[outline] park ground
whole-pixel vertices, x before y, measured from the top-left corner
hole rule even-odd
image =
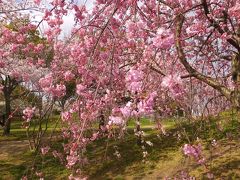
[[[130,122],[127,133],[124,138],[116,140],[99,139],[87,147],[87,154],[88,162],[82,169],[82,174],[90,179],[102,180],[111,179],[155,179],[174,178],[181,179],[184,172],[199,179],[208,179],[208,175],[212,174],[214,179],[240,179],[240,123],[239,116],[230,112],[224,112],[218,116],[205,118],[202,120],[195,120],[190,122],[185,120],[176,118],[164,120],[163,123],[167,131],[167,135],[160,134],[154,127],[152,122],[146,119],[142,119],[142,128],[145,133],[144,139],[153,143],[152,147],[147,147],[148,156],[143,160],[143,151],[141,147],[137,145],[133,130],[134,126],[133,122]],[[37,156],[29,150],[25,129],[21,128],[21,121],[14,121],[12,125],[12,134],[8,137],[0,137],[0,179],[5,180],[20,179],[29,169],[33,160],[36,159],[36,168],[44,173],[46,179],[67,179],[71,172],[62,165],[58,159],[54,159],[50,152],[45,156]],[[196,138],[203,146],[203,154],[206,159],[208,168],[207,169],[195,162],[194,160],[183,155],[182,148],[185,143],[196,142]],[[61,140],[55,140],[52,149],[61,147]],[[113,153],[117,150],[121,154],[120,159]],[[211,146],[214,138],[218,144]],[[51,132],[51,127],[47,130]],[[33,176],[32,179],[38,179]]]

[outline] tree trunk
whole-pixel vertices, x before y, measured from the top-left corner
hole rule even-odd
[[[7,136],[8,135],[10,134],[11,118],[10,116],[11,114],[11,102],[9,93],[4,93],[5,99],[5,110],[6,116],[5,114],[6,119],[5,120],[3,129],[4,131],[3,130],[3,135]]]
[[[140,123],[140,119],[141,118],[137,117],[136,124],[136,129],[137,141],[137,145],[141,146],[142,144],[142,136]]]
[[[234,90],[232,92],[231,100],[233,105],[236,109],[238,111],[240,111],[240,54],[238,54],[234,56],[232,60],[232,79],[234,83]]]
[[[231,98],[231,102],[233,107],[239,112],[240,112],[240,89],[236,88],[234,89],[236,90],[232,91]]]
[[[232,98],[232,102],[233,106],[236,110],[240,112],[240,92],[238,91],[239,92],[234,92]]]

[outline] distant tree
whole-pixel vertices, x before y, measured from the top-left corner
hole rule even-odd
[[[24,96],[29,95],[29,90],[25,89],[18,92],[20,94],[16,94],[16,88],[20,85],[23,87],[28,84],[32,84],[36,83],[41,76],[41,72],[45,71],[46,64],[45,59],[46,59],[45,54],[47,50],[47,44],[45,39],[40,36],[37,30],[35,25],[31,24],[28,19],[20,18],[21,19],[16,18],[9,22],[7,21],[1,22],[2,25],[0,29],[0,40],[1,46],[0,57],[0,83],[2,90],[4,100],[5,104],[5,113],[4,111],[5,118],[2,119],[1,124],[4,130],[4,135],[8,135],[10,132],[11,117],[14,115],[11,107],[12,101],[20,97]]]

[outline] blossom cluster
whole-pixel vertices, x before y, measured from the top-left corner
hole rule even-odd
[[[28,107],[24,109],[23,112],[23,118],[28,122],[30,122],[34,115],[36,108],[37,107],[30,108],[32,107]]]

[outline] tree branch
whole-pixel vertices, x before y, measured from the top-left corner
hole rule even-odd
[[[209,15],[210,13],[207,2],[206,0],[201,0],[202,2],[203,7],[205,15],[210,23],[211,23],[212,26],[217,29],[220,34],[226,33],[225,32],[221,27],[217,21],[215,21],[212,17],[211,19]],[[240,52],[240,47],[238,43],[233,39],[232,38],[228,38],[227,41]]]
[[[151,69],[161,75],[166,76],[162,71],[158,69],[151,65],[150,68]]]
[[[227,98],[230,99],[230,96],[231,92],[229,89],[222,85],[214,79],[208,76],[206,76],[200,73],[196,70],[189,64],[187,60],[184,52],[182,47],[181,38],[181,32],[184,21],[184,16],[181,14],[176,17],[176,28],[175,37],[175,41],[178,57],[180,61],[183,65],[190,75],[203,82],[207,84],[218,91],[222,94]]]

